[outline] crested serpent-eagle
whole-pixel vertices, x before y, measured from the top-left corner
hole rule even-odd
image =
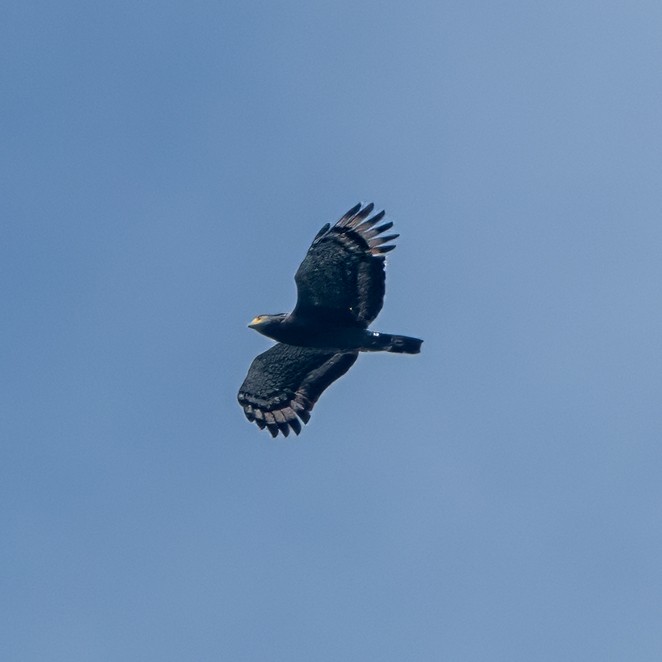
[[[258,315],[248,326],[277,341],[276,345],[255,358],[238,393],[238,400],[247,418],[276,437],[279,432],[287,436],[292,429],[297,435],[301,430],[300,420],[307,424],[313,406],[323,391],[333,382],[347,372],[356,360],[360,351],[381,351],[412,354],[420,353],[421,339],[369,331],[368,326],[381,311],[385,290],[384,254],[396,247],[390,243],[400,235],[383,233],[393,226],[392,221],[377,225],[386,213],[382,211],[370,216],[375,206],[371,203],[365,206],[358,204],[343,215],[335,225],[325,224],[317,234],[295,276],[298,298],[294,309],[290,314]]]

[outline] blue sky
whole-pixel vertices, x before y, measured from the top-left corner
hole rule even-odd
[[[11,661],[352,660],[650,661],[662,659],[662,312],[660,298],[662,275],[662,6],[657,2],[429,2],[399,3],[27,2],[4,4],[0,22],[1,139],[0,264],[3,302],[0,434],[0,658]],[[317,229],[360,200],[385,208],[402,237],[389,257],[386,306],[373,328],[425,338],[421,356],[367,355],[324,394],[301,437],[275,441],[246,421],[234,398],[250,362],[270,342],[245,327],[254,314],[290,310],[295,300],[293,275]]]

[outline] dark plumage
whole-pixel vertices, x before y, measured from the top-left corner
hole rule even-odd
[[[332,228],[328,222],[317,234],[295,276],[298,295],[296,306],[290,314],[259,315],[248,326],[279,342],[275,346],[255,358],[237,396],[247,418],[262,429],[267,428],[274,438],[280,432],[287,436],[291,428],[297,435],[301,430],[300,420],[307,424],[313,406],[323,391],[350,368],[357,359],[359,351],[382,351],[413,354],[420,352],[421,339],[369,331],[368,326],[377,316],[382,307],[385,290],[384,254],[396,247],[391,243],[399,234],[382,235],[394,225],[390,222],[377,225],[386,212],[382,211],[370,217],[374,207],[372,203],[363,207],[359,204],[352,208]]]

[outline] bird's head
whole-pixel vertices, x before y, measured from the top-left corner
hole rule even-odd
[[[249,327],[265,335],[270,336],[273,329],[277,328],[288,315],[287,313],[281,313],[277,314],[269,314],[259,315],[254,318],[248,326]]]

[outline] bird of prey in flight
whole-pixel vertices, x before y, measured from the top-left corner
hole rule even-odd
[[[276,437],[280,431],[286,437],[292,429],[298,435],[301,430],[301,422],[308,423],[312,408],[323,391],[333,382],[346,373],[356,360],[359,352],[381,351],[410,354],[420,353],[422,339],[376,332],[368,329],[382,308],[385,291],[385,254],[396,247],[392,242],[399,234],[382,234],[393,226],[392,222],[378,224],[386,214],[383,210],[371,216],[375,205],[371,203],[364,206],[357,204],[341,217],[335,225],[325,224],[316,235],[296,274],[297,302],[292,313],[258,315],[248,326],[278,342],[275,346],[255,358],[238,393],[238,400],[247,418]]]

